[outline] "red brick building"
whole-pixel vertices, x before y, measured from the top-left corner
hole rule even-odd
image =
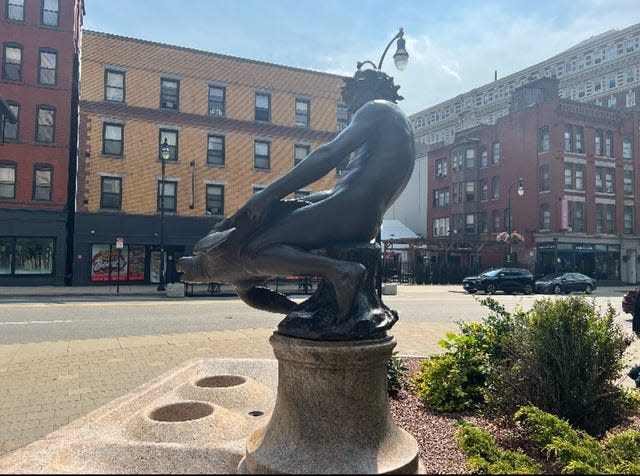
[[[429,151],[428,240],[432,262],[454,267],[464,274],[494,266],[515,265],[528,268],[537,275],[564,270],[581,272],[602,281],[635,283],[639,281],[640,245],[636,199],[640,193],[638,181],[640,112],[637,107],[619,110],[562,99],[558,95],[558,79],[542,78],[514,90],[510,113],[490,126],[479,126],[456,134],[454,144]],[[496,237],[506,235],[517,231],[516,242],[498,242]],[[521,183],[523,194],[518,193]]]
[[[3,0],[0,12],[0,43],[1,49],[0,94],[18,121],[14,124],[5,121],[3,129],[3,143],[0,147],[0,285],[64,284],[70,272],[67,266],[72,236],[70,230],[73,223],[77,126],[77,96],[80,32],[84,11],[83,0]]]

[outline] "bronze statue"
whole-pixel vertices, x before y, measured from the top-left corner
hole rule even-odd
[[[381,303],[374,290],[376,265],[380,258],[380,250],[370,244],[380,229],[384,213],[405,187],[413,171],[415,157],[412,127],[406,116],[395,103],[401,99],[391,77],[377,69],[357,70],[353,78],[346,79],[342,91],[343,101],[354,115],[350,124],[331,141],[317,148],[287,173],[250,198],[236,213],[220,222],[194,246],[194,256],[181,258],[177,266],[183,282],[225,282],[233,285],[241,299],[252,307],[288,315],[277,327],[280,334],[320,340],[341,340],[378,338],[397,321],[397,314]],[[267,278],[286,275],[321,276],[323,280],[313,296],[299,304],[263,285]],[[332,171],[351,154],[353,155],[335,187],[297,200],[284,200],[286,196],[316,181]]]

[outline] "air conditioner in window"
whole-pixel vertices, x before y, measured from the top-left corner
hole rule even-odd
[[[209,110],[210,115],[215,115],[222,116],[223,114],[223,113],[222,109],[218,108],[210,108],[210,112]]]
[[[163,107],[168,108],[174,108],[176,107],[175,103],[166,101],[163,103]]]

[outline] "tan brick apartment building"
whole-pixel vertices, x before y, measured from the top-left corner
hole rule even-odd
[[[346,125],[348,118],[340,100],[341,76],[316,72],[102,33],[84,31],[81,72],[79,150],[73,284],[113,282],[119,278],[126,282],[158,282],[162,183],[160,149],[166,139],[171,156],[165,163],[164,242],[167,250],[166,263],[167,282],[177,281],[174,264],[180,256],[191,253],[193,245],[219,220],[235,211],[255,192],[283,174],[312,149],[333,138],[337,130]],[[332,175],[297,193],[302,195],[332,187],[336,179]],[[115,246],[117,237],[125,240],[121,252]]]
[[[514,90],[509,114],[497,120],[495,125],[480,126],[457,133],[453,143],[429,152],[428,204],[430,253],[434,265],[446,263],[464,273],[511,263],[528,268],[537,275],[558,271],[578,271],[602,281],[636,283],[640,278],[640,246],[637,198],[640,193],[638,174],[640,159],[640,110],[636,107],[620,110],[558,98],[558,79],[542,78]],[[516,231],[524,237],[523,243],[512,244],[513,258],[507,261],[509,245],[496,243],[497,234],[509,230],[509,205],[511,209],[511,232]],[[521,177],[525,189],[522,197],[516,193]]]
[[[68,179],[75,176],[77,125],[77,94],[80,32],[84,11],[83,0],[1,0],[0,5],[0,96],[17,121],[0,123],[0,233],[0,285],[61,285],[69,281],[71,244],[74,207],[74,183]]]

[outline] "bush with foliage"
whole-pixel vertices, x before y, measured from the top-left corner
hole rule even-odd
[[[490,435],[471,424],[463,422],[455,435],[455,442],[467,457],[467,463],[474,473],[483,474],[541,474],[541,468],[534,460],[520,451],[514,451],[504,450],[498,447]]]
[[[417,396],[427,405],[437,411],[446,412],[454,412],[481,407],[485,404],[487,380],[491,373],[495,360],[504,357],[504,344],[515,325],[515,321],[523,317],[518,311],[513,317],[494,298],[487,298],[479,301],[493,311],[480,323],[458,323],[462,334],[447,333],[446,339],[440,340],[439,345],[445,349],[445,353],[436,355],[422,361],[419,372],[412,381]]]
[[[594,435],[602,434],[610,427],[618,423],[634,409],[622,388],[617,383],[623,367],[622,357],[631,340],[618,325],[614,324],[615,312],[610,303],[602,316],[596,307],[595,300],[580,296],[573,296],[562,299],[548,298],[534,302],[532,309],[513,329],[509,337],[504,343],[505,355],[497,364],[488,383],[487,392],[491,403],[506,413],[511,413],[520,406],[531,404],[567,420],[573,425]]]
[[[528,405],[520,408],[515,414],[514,419],[521,424],[530,439],[560,468],[562,473],[575,474],[640,474],[640,432],[629,430],[618,434],[610,435],[603,440],[599,441],[582,430],[576,430],[565,420],[561,419],[534,406]]]
[[[394,351],[387,362],[387,391],[390,396],[396,395],[401,390],[405,390],[409,388],[409,384],[407,380],[407,374],[408,370],[404,365],[401,359],[397,355],[397,351]]]
[[[609,303],[603,315],[595,305],[595,300],[580,295],[561,299],[549,298],[535,301],[531,310],[525,313],[518,308],[512,315],[492,298],[481,299],[480,303],[493,311],[480,323],[459,323],[461,334],[450,334],[439,343],[446,351],[442,354],[433,356],[421,362],[420,371],[413,379],[416,395],[428,406],[436,411],[449,412],[480,408],[490,408],[509,415],[522,405],[531,404],[567,420],[572,424],[592,434],[599,434],[639,409],[637,405],[622,388],[616,385],[623,367],[622,357],[631,340],[618,325],[614,324],[615,311]]]

